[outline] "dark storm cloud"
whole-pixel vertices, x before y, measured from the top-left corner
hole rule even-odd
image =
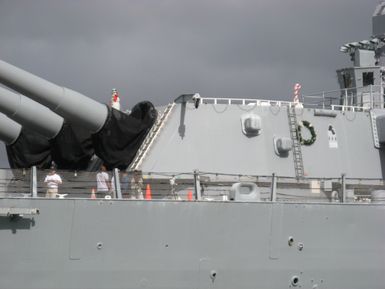
[[[349,65],[348,58],[337,50],[345,42],[368,38],[371,33],[371,19],[377,0],[265,0],[261,1],[235,0],[158,0],[112,1],[90,0],[77,1],[27,0],[0,0],[0,58],[59,84],[79,91],[99,101],[108,102],[111,88],[116,87],[120,91],[123,107],[128,108],[140,100],[147,99],[157,104],[165,104],[183,92],[196,92],[209,96],[219,96],[273,98],[289,99],[294,82],[301,82],[304,92],[338,88],[334,72],[337,68]]]

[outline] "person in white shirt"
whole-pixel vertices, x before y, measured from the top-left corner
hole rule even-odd
[[[143,194],[142,187],[143,189],[143,179],[142,172],[138,170],[134,170],[131,181],[131,194],[130,198],[133,199],[144,199]]]
[[[106,167],[103,165],[102,165],[99,172],[98,172],[96,176],[97,188],[97,193],[102,197],[103,197],[109,193],[111,189],[111,185],[109,179],[109,175],[108,175]]]
[[[58,191],[58,186],[62,184],[62,180],[60,176],[57,174],[56,173],[55,168],[51,167],[51,169],[49,173],[45,178],[44,182],[47,186],[46,197],[49,198],[56,198]]]

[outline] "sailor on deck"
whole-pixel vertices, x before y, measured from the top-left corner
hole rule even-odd
[[[61,178],[56,172],[54,167],[51,167],[49,174],[45,177],[44,184],[45,182],[47,186],[46,197],[49,198],[56,198],[58,191],[58,186],[63,183]]]
[[[97,174],[96,176],[97,188],[98,197],[104,197],[110,193],[111,187],[109,179],[109,176],[107,172],[106,166],[102,165],[100,168],[100,170]]]
[[[138,170],[134,170],[131,181],[131,197],[129,198],[136,199],[144,199],[143,194],[142,188],[143,186],[143,181],[142,172]]]

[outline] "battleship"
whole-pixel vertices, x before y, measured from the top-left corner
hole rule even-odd
[[[357,288],[385,289],[385,183],[385,114],[384,103],[385,53],[385,3],[380,3],[374,12],[372,38],[342,45],[340,51],[352,58],[353,66],[336,71],[341,90],[302,95],[297,84],[294,101],[229,98],[211,98],[195,93],[181,95],[167,105],[157,108],[145,100],[126,112],[101,104],[82,94],[57,85],[0,60],[0,138],[6,145],[11,170],[0,170],[0,235],[1,241],[0,288],[14,289],[41,288],[275,288]],[[56,198],[46,198],[44,178],[53,162],[63,181]],[[112,187],[105,195],[94,191],[97,171],[103,163],[109,171]]]

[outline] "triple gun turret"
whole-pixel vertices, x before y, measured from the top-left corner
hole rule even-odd
[[[0,127],[0,137],[7,145],[7,151],[10,164],[13,168],[28,167],[37,163],[29,163],[27,159],[20,157],[25,147],[34,145],[33,140],[37,137],[20,137],[19,134],[35,134],[40,135],[42,139],[46,139],[49,144],[47,148],[54,162],[60,167],[66,169],[85,169],[94,153],[110,168],[125,168],[129,165],[146,135],[156,119],[157,113],[153,105],[148,102],[141,102],[134,107],[129,115],[109,107],[73,90],[59,86],[5,62],[0,60],[0,82],[18,93],[0,87],[0,112],[6,114],[10,119]],[[13,159],[24,160],[15,163]],[[11,125],[11,119],[15,120]]]

